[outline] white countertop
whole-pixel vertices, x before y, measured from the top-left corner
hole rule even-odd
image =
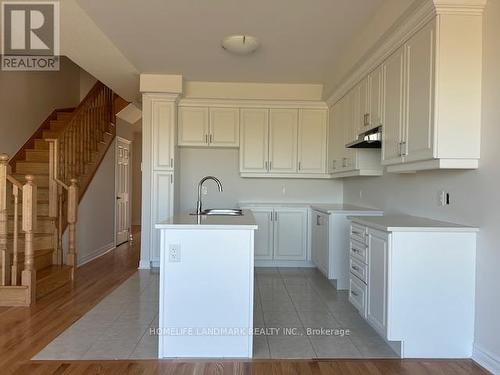
[[[294,202],[240,202],[239,207],[263,207],[267,206],[274,207],[300,207],[309,208],[328,214],[362,215],[383,215],[384,212],[381,210],[340,203],[316,203]]]
[[[155,229],[184,229],[191,230],[204,229],[245,230],[254,230],[258,229],[255,219],[251,211],[247,210],[243,210],[243,216],[201,215],[202,216],[192,215],[188,212],[178,214],[166,220],[155,225]]]
[[[368,216],[358,217],[354,216],[350,217],[353,222],[376,229],[388,232],[419,232],[423,231],[436,232],[478,232],[479,228],[452,223],[434,220],[426,218],[404,215],[387,215],[385,216]]]

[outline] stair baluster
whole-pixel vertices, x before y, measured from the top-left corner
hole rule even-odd
[[[7,170],[9,157],[5,154],[0,154],[0,254],[2,265],[0,279],[0,285],[4,286],[9,284],[10,278],[10,255],[7,246],[8,225],[7,206]]]
[[[31,304],[34,303],[36,299],[36,271],[34,265],[34,248],[33,246],[34,232],[37,225],[37,188],[34,182],[34,176],[30,175],[26,175],[26,183],[23,187],[22,218],[22,229],[25,233],[25,257],[24,268],[21,275],[21,285],[28,287]]]

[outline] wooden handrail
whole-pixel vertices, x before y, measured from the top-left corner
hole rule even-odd
[[[0,285],[8,285],[10,281],[10,255],[7,248],[8,238],[7,236],[8,232],[7,200],[7,170],[9,157],[5,154],[0,154],[0,256],[2,261],[2,265],[0,277]]]

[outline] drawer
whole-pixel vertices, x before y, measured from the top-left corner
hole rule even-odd
[[[352,305],[357,309],[362,316],[366,318],[367,286],[352,273],[350,276],[350,281],[349,300]]]
[[[360,261],[353,257],[351,257],[350,260],[350,272],[356,276],[366,284],[368,279],[367,276],[368,270],[368,266]]]
[[[367,248],[365,244],[354,241],[351,240],[350,245],[350,256],[357,259],[362,262],[366,264],[368,263]]]
[[[355,223],[351,223],[351,227],[350,234],[351,239],[360,242],[364,244],[366,243],[366,240],[367,228],[363,226],[359,225]]]

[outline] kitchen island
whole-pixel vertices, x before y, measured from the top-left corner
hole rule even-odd
[[[156,225],[157,229],[161,231],[159,310],[159,358],[252,358],[252,346],[254,278],[254,232],[257,226],[251,211],[243,210],[243,216],[217,216],[180,214]]]

